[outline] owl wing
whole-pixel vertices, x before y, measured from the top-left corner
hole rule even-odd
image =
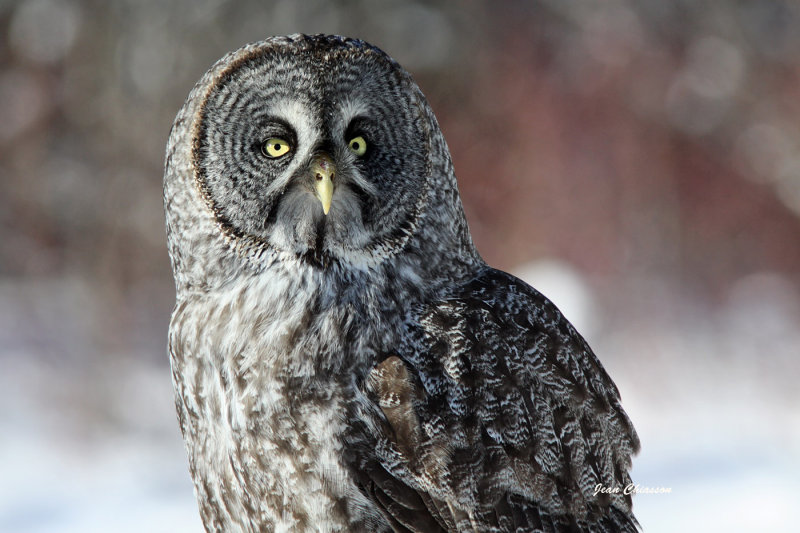
[[[385,418],[375,460],[362,465],[366,482],[361,484],[397,531],[637,531],[629,495],[594,493],[597,486],[622,489],[630,483],[631,456],[639,450],[638,437],[621,407],[618,390],[583,338],[548,299],[522,281],[503,272],[489,268],[453,292],[451,296],[422,308],[408,327],[407,342],[372,371],[367,387]]]

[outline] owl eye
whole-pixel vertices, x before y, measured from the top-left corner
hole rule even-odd
[[[291,146],[286,140],[279,138],[268,138],[262,145],[261,150],[264,155],[271,158],[279,158],[291,151]]]
[[[348,146],[351,151],[357,156],[363,156],[366,152],[367,148],[367,144],[363,136],[360,135],[353,138],[348,142]]]

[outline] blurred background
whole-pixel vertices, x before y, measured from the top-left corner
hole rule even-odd
[[[163,153],[172,120],[195,81],[222,54],[272,34],[326,32],[361,37],[386,50],[412,73],[429,99],[452,150],[467,215],[478,248],[489,263],[523,277],[553,299],[585,335],[616,382],[643,443],[632,474],[641,486],[671,488],[671,494],[637,494],[633,505],[645,531],[796,531],[800,494],[800,3],[768,0],[719,2],[690,0],[522,1],[198,1],[0,0],[0,532],[199,532],[201,528],[175,415],[165,344],[174,291],[166,252],[161,197]]]

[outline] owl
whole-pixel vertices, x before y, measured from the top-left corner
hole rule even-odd
[[[448,148],[429,105],[410,75],[383,51],[360,40],[331,36],[292,35],[250,44],[222,58],[198,81],[175,120],[167,146],[164,192],[168,246],[178,295],[169,328],[169,351],[178,417],[204,526],[208,532],[334,531],[409,532],[637,531],[625,489],[638,440],[614,384],[585,341],[550,301],[520,280],[486,265],[477,253],[465,219]]]

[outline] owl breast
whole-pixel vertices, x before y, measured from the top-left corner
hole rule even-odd
[[[327,297],[320,287],[331,286],[311,270],[300,269],[288,277],[279,268],[230,285],[212,295],[190,294],[176,305],[170,330],[170,352],[178,412],[205,524],[221,531],[347,531],[357,529],[379,530],[377,509],[358,490],[342,458],[348,413],[358,409],[352,380],[364,373],[375,348],[365,343],[348,344],[343,334],[359,312],[353,305],[325,305]],[[364,340],[380,338],[378,331],[359,335]]]

